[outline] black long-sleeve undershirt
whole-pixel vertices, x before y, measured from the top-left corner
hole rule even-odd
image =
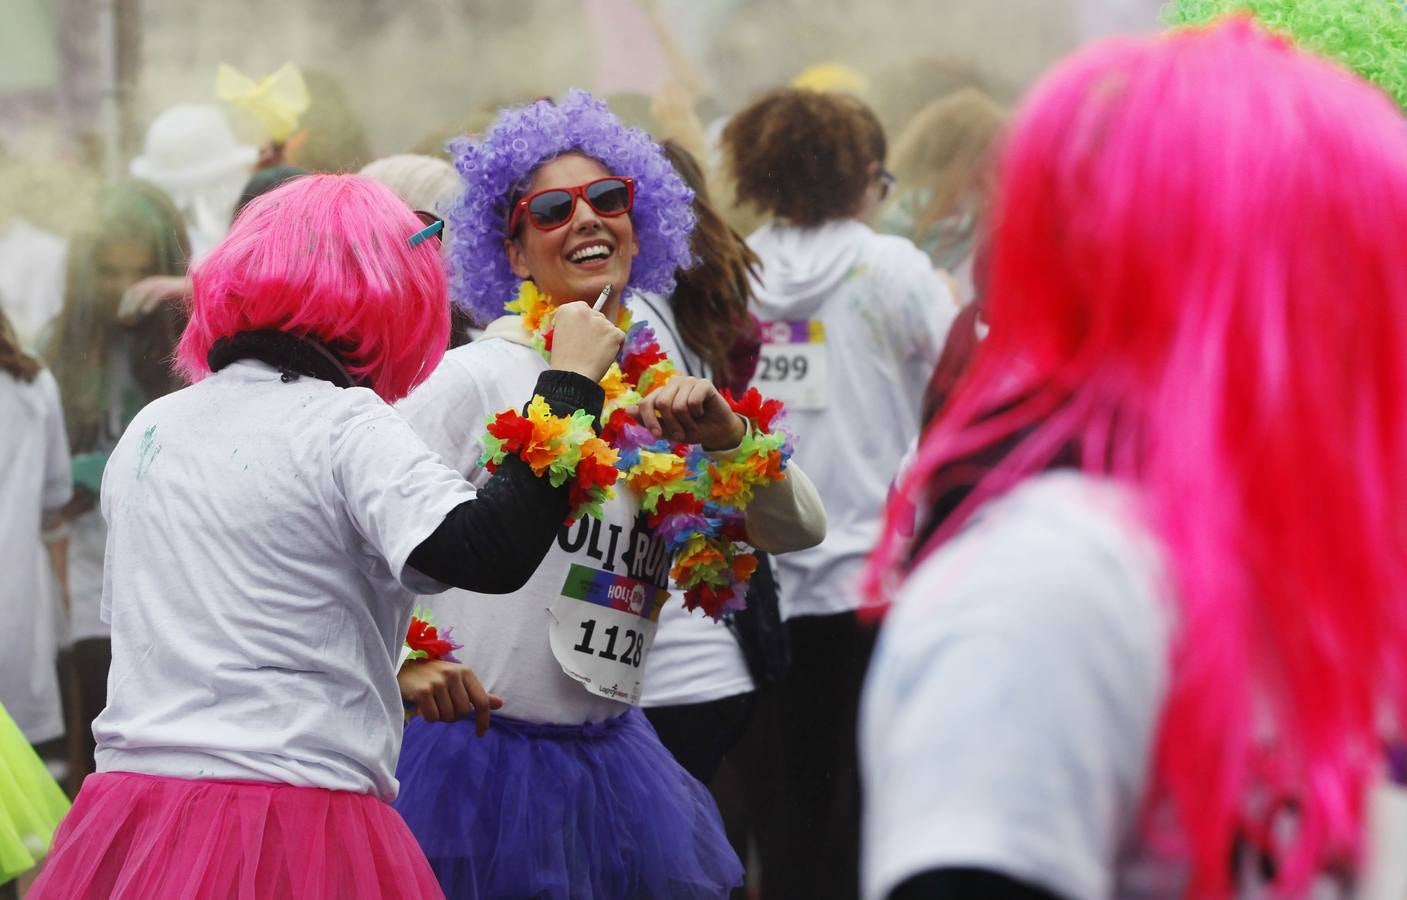
[[[539,477],[517,456],[509,456],[474,498],[454,508],[430,536],[409,555],[408,564],[421,573],[448,585],[482,593],[508,593],[520,589],[537,569],[568,515],[568,483],[554,488],[546,477]],[[539,377],[534,393],[542,396],[557,416],[569,416],[579,408],[593,415],[599,423],[605,392],[588,378],[571,372],[548,370]]]

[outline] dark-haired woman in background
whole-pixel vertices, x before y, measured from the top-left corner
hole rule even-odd
[[[750,590],[748,609],[717,622],[690,614],[680,605],[667,604],[661,611],[641,703],[661,739],[682,766],[704,784],[709,784],[723,757],[740,736],[751,715],[759,676],[758,641],[743,638],[752,634],[751,620],[768,613],[761,607],[771,600],[770,616],[777,617],[775,593],[766,598]],[[676,274],[676,288],[665,304],[656,294],[636,293],[626,303],[635,315],[652,323],[664,350],[686,374],[707,378],[740,397],[755,371],[758,345],[756,322],[747,308],[760,263],[743,238],[724,222],[710,204],[703,172],[694,157],[674,141],[661,145],[668,160],[694,191],[693,209],[697,220],[690,244],[696,264]]]

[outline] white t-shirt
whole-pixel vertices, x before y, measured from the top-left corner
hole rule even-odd
[[[920,565],[904,585],[880,636],[862,699],[860,750],[865,789],[863,876],[864,897],[880,900],[912,876],[943,867],[973,867],[998,872],[1066,898],[1183,898],[1190,872],[1175,848],[1155,849],[1143,840],[1138,823],[1146,801],[1154,745],[1170,680],[1169,661],[1177,613],[1161,544],[1136,514],[1133,497],[1114,483],[1070,471],[1036,476],[979,510],[971,523]],[[1407,886],[1400,850],[1407,832],[1407,793],[1381,779],[1371,788],[1365,850],[1355,886],[1327,868],[1299,895],[1311,900],[1400,898]],[[1235,862],[1234,895],[1245,900],[1274,898],[1259,852],[1243,847]],[[1261,824],[1272,797],[1254,783],[1248,789],[1243,812]],[[1273,825],[1283,839],[1293,837],[1293,811]]]
[[[486,688],[504,698],[503,714],[528,722],[568,724],[595,722],[623,714],[628,707],[619,700],[593,694],[564,672],[549,643],[550,608],[578,598],[567,579],[588,576],[595,585],[648,594],[668,590],[672,559],[629,490],[618,484],[615,497],[604,505],[601,518],[586,516],[563,530],[525,587],[509,595],[485,595],[453,589],[423,601],[441,627],[452,626],[465,649],[458,655],[473,667]],[[548,362],[529,345],[516,317],[505,317],[491,324],[481,339],[450,351],[427,380],[397,407],[432,449],[477,486],[490,476],[480,463],[486,422],[504,410],[522,408]],[[780,552],[818,540],[825,518],[814,488],[798,468],[791,467],[785,480],[759,488],[747,512],[748,532],[758,545]],[[652,654],[640,656],[640,669],[619,673],[644,687],[655,670]],[[717,642],[729,653],[742,654],[724,628],[709,624],[708,640]],[[681,603],[678,596],[670,596],[663,608]]]
[[[48,558],[41,541],[42,512],[63,506],[71,495],[68,447],[56,381],[48,370],[42,370],[31,383],[21,382],[5,371],[0,371],[0,485],[0,621],[0,701],[31,744],[52,739],[64,734],[55,664],[56,652],[54,586]]]
[[[22,345],[37,352],[40,334],[57,315],[62,307],[65,279],[66,242],[58,236],[40,229],[21,219],[12,219],[7,227],[0,227],[0,307],[11,321]]]
[[[522,721],[564,724],[597,722],[625,713],[625,703],[592,694],[563,672],[548,643],[549,606],[558,600],[572,566],[582,566],[605,577],[628,578],[660,589],[667,588],[669,564],[662,542],[652,537],[628,492],[618,491],[600,519],[585,517],[560,531],[552,548],[524,587],[510,594],[490,595],[452,588],[436,596],[421,598],[420,603],[432,613],[438,627],[454,627],[454,638],[465,645],[456,655],[472,667],[487,689],[504,698],[503,714]],[[496,329],[517,330],[514,320],[501,320],[487,329],[485,338],[449,351],[431,376],[396,407],[418,434],[451,466],[479,487],[491,476],[480,463],[487,420],[506,409],[522,409],[547,363],[535,349],[494,335]]]
[[[1178,879],[1146,878],[1147,868],[1134,865],[1136,825],[1168,677],[1168,650],[1174,613],[1167,602],[1160,549],[1132,514],[1127,495],[1110,483],[1066,472],[1040,475],[986,506],[967,528],[921,564],[905,584],[882,631],[864,692],[860,731],[865,796],[863,874],[864,896],[880,900],[911,876],[945,866],[985,868],[1043,887],[1061,897],[1088,898],[1178,895]]]
[[[783,617],[850,612],[859,606],[858,577],[878,537],[886,495],[902,456],[918,432],[921,399],[957,309],[945,283],[934,271],[928,258],[906,238],[878,234],[861,222],[844,219],[811,229],[769,223],[747,240],[762,262],[761,283],[757,286],[756,309],[768,336],[780,331],[799,336],[786,355],[821,354],[808,365],[823,399],[808,406],[789,404],[787,423],[797,437],[795,459],[808,473],[819,490],[829,521],[823,544],[775,559]],[[765,394],[777,394],[777,372],[765,361],[754,384]]]
[[[277,369],[246,360],[143,408],[114,450],[103,476],[102,507],[109,529],[102,613],[112,626],[113,653],[108,706],[94,723],[99,771],[131,771],[191,779],[253,780],[353,791],[393,799],[403,716],[395,669],[416,593],[444,588],[406,565],[407,558],[455,506],[475,496],[473,488],[439,462],[391,407],[364,388],[341,389],[311,377],[283,383]]]
[[[670,602],[661,609],[658,629],[647,665],[645,687],[641,705],[647,707],[703,703],[751,692],[755,687],[739,642],[724,623],[715,621],[700,612],[689,613],[680,602]],[[626,302],[634,318],[651,325],[663,350],[683,373],[702,378],[712,377],[707,365],[683,345],[673,311],[666,299],[653,295],[631,294]],[[681,598],[682,592],[671,584],[672,595]]]

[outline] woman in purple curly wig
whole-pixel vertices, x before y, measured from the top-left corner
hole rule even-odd
[[[628,218],[633,225],[638,252],[631,260],[617,260],[617,266],[599,268],[595,291],[566,299],[594,299],[611,275],[619,277],[622,263],[630,281],[612,285],[618,301],[629,288],[667,294],[674,288],[676,271],[691,265],[690,236],[694,226],[693,193],[647,133],[624,127],[603,103],[582,90],[571,90],[559,104],[545,99],[502,115],[480,142],[462,138],[452,143],[456,167],[465,182],[465,190],[447,213],[450,238],[447,251],[453,299],[483,326],[504,314],[504,305],[515,297],[526,274],[515,270],[504,250],[513,210],[509,208],[525,196],[532,176],[545,164],[565,154],[580,155],[602,166],[603,173],[626,174],[633,180],[633,201]]]
[[[562,527],[555,545],[526,585],[506,599],[459,590],[425,600],[440,627],[452,626],[481,680],[505,705],[486,737],[459,723],[417,718],[407,726],[397,775],[402,786],[396,805],[423,847],[448,898],[558,897],[721,898],[742,882],[742,871],[708,791],[676,762],[637,707],[659,610],[670,586],[676,534],[654,524],[622,481],[611,497]],[[600,305],[609,319],[622,324],[630,294],[672,291],[676,271],[689,264],[693,193],[647,134],[623,127],[600,100],[574,90],[558,103],[547,100],[504,111],[482,139],[453,145],[465,190],[448,212],[448,260],[455,300],[486,328],[480,340],[448,352],[440,366],[399,408],[413,427],[444,460],[476,484],[488,479],[485,447],[496,448],[481,424],[516,406],[543,366],[557,308],[579,300]],[[619,417],[636,416],[655,436],[722,459],[743,451],[749,428],[708,380],[687,375],[681,369],[634,407],[614,406],[605,438],[615,442]],[[748,543],[775,553],[816,544],[823,536],[824,516],[810,482],[789,468],[785,479],[758,488],[744,520]],[[400,682],[413,695],[421,663],[410,663]],[[644,378],[623,355],[621,380]],[[621,381],[602,380],[608,397],[620,397]],[[444,696],[445,719],[454,718],[459,700]],[[642,331],[627,339],[626,354],[638,353]]]

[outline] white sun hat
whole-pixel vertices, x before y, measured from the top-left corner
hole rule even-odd
[[[148,129],[143,153],[130,163],[131,175],[153,182],[172,194],[184,193],[213,181],[225,181],[236,175],[247,177],[258,156],[258,148],[238,143],[222,110],[216,106],[200,104],[178,104],[167,109],[157,116]]]

